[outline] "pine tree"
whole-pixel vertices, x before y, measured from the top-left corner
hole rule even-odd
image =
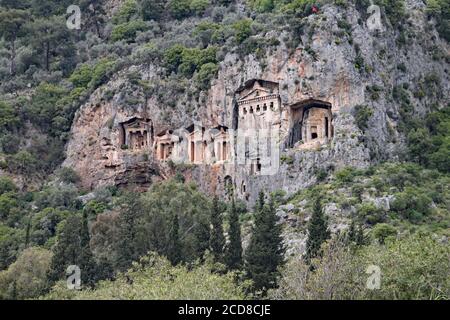
[[[232,204],[231,211],[229,215],[229,241],[226,252],[226,263],[230,271],[231,270],[236,270],[242,267],[242,252],[243,252],[241,240],[241,229],[239,220],[239,216],[234,200],[232,200]]]
[[[253,281],[255,291],[265,293],[267,290],[276,286],[276,281],[279,274],[278,270],[284,260],[284,250],[282,242],[281,227],[278,223],[278,219],[274,205],[273,200],[267,205],[264,204],[264,196],[262,193],[258,207],[260,211],[256,213],[255,222],[255,226],[252,235],[249,247],[246,253],[246,270],[249,276]]]
[[[90,286],[94,285],[98,278],[97,273],[97,265],[94,257],[90,248],[90,239],[87,213],[86,209],[83,213],[82,230],[81,228],[80,244],[81,250],[79,260],[79,265],[81,272],[82,279],[82,283]]]
[[[30,21],[29,12],[22,10],[5,10],[0,12],[0,38],[4,38],[4,40],[9,42],[10,50],[10,74],[15,76],[16,70],[16,43],[20,37],[22,37],[26,32],[26,23]]]
[[[169,241],[169,246],[167,255],[170,262],[174,265],[175,265],[179,264],[182,260],[182,249],[181,251],[182,246],[180,241],[179,232],[179,219],[177,214],[173,215],[172,223],[172,227],[170,232]]]
[[[321,245],[330,238],[330,231],[329,233],[327,222],[324,216],[321,203],[321,198],[319,197],[315,200],[313,212],[308,228],[308,234],[309,234],[306,246],[305,260],[309,263],[313,257],[317,257],[320,252]]]
[[[258,201],[256,206],[255,207],[255,212],[257,213],[261,213],[264,207],[265,203],[265,195],[263,191],[261,190],[259,193]]]
[[[50,281],[57,281],[64,278],[67,267],[71,265],[80,265],[81,240],[80,238],[81,234],[82,222],[79,216],[74,216],[69,217],[66,221],[62,231],[59,236],[54,252],[54,256],[53,256],[48,277]]]
[[[124,209],[121,213],[118,235],[119,240],[117,244],[117,256],[116,265],[119,270],[124,271],[130,266],[132,262],[137,260],[139,256],[137,250],[136,242],[137,234],[137,223],[140,210],[140,200],[138,195],[134,193],[128,193],[126,197]]]
[[[217,262],[221,262],[223,259],[225,240],[223,228],[223,224],[222,217],[219,207],[219,201],[217,195],[213,200],[211,219],[212,229],[211,228],[210,246],[215,259]]]

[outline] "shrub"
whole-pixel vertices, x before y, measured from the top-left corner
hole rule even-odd
[[[391,209],[402,217],[414,223],[420,222],[424,217],[430,213],[430,208],[432,200],[428,195],[424,194],[422,190],[412,187],[406,187],[404,192],[399,193],[395,194],[395,199],[391,205]]]
[[[70,82],[76,87],[87,88],[92,79],[93,75],[93,70],[89,65],[85,64],[83,64],[73,72],[69,79]]]
[[[7,160],[8,165],[8,169],[12,172],[20,174],[30,174],[35,173],[35,171],[38,166],[38,161],[32,154],[25,150],[21,150],[16,154],[8,157]]]
[[[238,44],[239,44],[243,43],[246,39],[250,37],[252,33],[252,28],[253,20],[251,19],[243,19],[233,24],[233,28],[235,33],[235,38]]]
[[[385,219],[382,209],[376,207],[374,203],[368,203],[366,202],[359,206],[358,210],[358,214],[360,218],[362,218],[365,222],[366,223],[370,225],[375,225],[384,221]]]
[[[17,114],[13,107],[9,104],[3,101],[0,101],[0,133],[6,131],[14,129],[20,123],[20,119]]]
[[[124,23],[117,25],[113,28],[111,36],[111,40],[115,42],[117,41],[124,40],[128,42],[133,42],[135,39],[136,35],[138,31],[145,31],[147,28],[147,24],[142,20],[132,20],[132,21]]]
[[[348,167],[336,172],[335,177],[337,181],[338,182],[344,184],[351,183],[357,175],[357,173],[355,169],[350,167]]]
[[[379,241],[379,243],[384,244],[386,239],[389,237],[393,237],[397,235],[397,230],[392,226],[388,224],[382,223],[377,225],[371,230],[373,237]]]
[[[112,22],[117,25],[126,23],[130,21],[133,16],[137,15],[138,11],[138,8],[136,0],[126,0],[122,5],[120,8],[112,18]]]
[[[80,181],[80,178],[77,172],[75,172],[72,168],[64,167],[63,167],[59,170],[58,175],[59,178],[62,182],[70,184],[68,183],[70,183],[74,184]]]
[[[198,15],[203,14],[210,4],[210,0],[191,0],[190,6],[190,10],[194,13]]]
[[[49,251],[42,248],[28,248],[23,251],[18,258],[7,270],[0,272],[0,298],[5,299],[23,299],[36,298],[43,293],[47,285],[47,275],[52,257],[52,253]]]
[[[8,192],[13,192],[17,191],[17,187],[15,184],[9,177],[1,176],[0,179],[0,195],[1,195]]]
[[[203,65],[202,65],[197,75],[197,84],[198,82],[200,88],[204,89],[208,88],[212,79],[214,79],[218,71],[218,66],[214,63],[208,63]]]
[[[64,281],[60,283],[43,299],[53,299],[57,300],[64,299],[83,300],[87,299],[102,300],[121,299],[119,300],[136,299],[148,300],[159,299],[176,300],[181,299],[216,300],[241,300],[245,298],[244,292],[249,286],[247,282],[243,284],[235,284],[236,273],[215,273],[213,263],[208,260],[204,265],[196,264],[189,267],[181,265],[173,267],[167,259],[160,257],[155,254],[151,253],[144,257],[129,270],[125,273],[119,274],[115,281],[102,281],[96,289],[80,291],[68,290]],[[171,281],[167,280],[169,274]]]
[[[356,105],[354,109],[354,115],[357,126],[364,132],[368,127],[368,123],[370,119],[373,115],[373,110],[367,106],[365,105]]]
[[[36,89],[31,101],[31,103],[28,108],[27,111],[29,117],[32,122],[45,130],[51,130],[52,119],[62,111],[60,107],[57,102],[65,96],[68,92],[65,88],[55,85],[47,83],[41,83]]]
[[[168,4],[169,11],[172,16],[177,19],[182,19],[187,17],[191,15],[191,1],[193,0],[170,0]]]
[[[103,58],[105,59],[100,60],[94,68],[94,69],[90,85],[91,88],[94,89],[107,82],[113,71],[115,66],[115,62],[107,58]]]
[[[205,80],[205,76],[212,73],[215,75],[217,66],[214,67],[217,62],[216,56],[217,48],[211,47],[205,49],[191,48],[187,48],[180,45],[175,45],[167,50],[164,55],[165,66],[169,72],[178,72],[187,77],[191,77],[197,71],[201,71],[203,66],[206,65],[201,73],[201,80]]]
[[[0,137],[0,145],[2,149],[5,154],[14,154],[18,152],[20,148],[20,137],[16,134],[7,134]]]

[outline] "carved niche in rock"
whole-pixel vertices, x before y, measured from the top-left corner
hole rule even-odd
[[[310,99],[291,105],[290,110],[290,131],[286,147],[293,148],[301,141],[300,149],[306,149],[318,145],[328,143],[333,138],[334,134],[332,108],[330,103],[314,99]]]
[[[133,118],[128,121],[121,124],[121,142],[122,148],[126,148],[135,151],[148,150],[153,143],[153,125],[150,119]]]

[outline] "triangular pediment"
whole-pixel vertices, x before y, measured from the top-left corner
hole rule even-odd
[[[272,92],[271,91],[264,88],[259,87],[253,89],[249,92],[240,98],[240,101],[245,100],[255,99],[255,98],[267,96],[272,94]]]

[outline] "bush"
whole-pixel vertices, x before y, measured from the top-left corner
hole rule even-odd
[[[435,300],[440,299],[445,300],[450,297],[450,279],[448,275],[448,264],[450,253],[450,247],[445,243],[438,242],[430,235],[415,234],[407,236],[401,239],[386,238],[386,244],[375,244],[361,247],[355,251],[348,247],[340,241],[333,240],[325,245],[323,257],[314,261],[313,269],[298,257],[291,259],[283,270],[279,288],[270,292],[269,297],[273,299],[316,300],[320,299],[353,300]],[[368,276],[366,272],[371,265],[379,266],[381,273],[381,285],[379,290],[367,290]]]
[[[384,244],[386,239],[389,237],[395,237],[397,234],[397,230],[392,226],[388,224],[382,223],[377,225],[371,230],[373,237],[379,241],[379,243]]]
[[[168,300],[190,299],[203,300],[241,300],[245,298],[244,292],[248,287],[248,283],[238,285],[235,281],[236,273],[217,274],[213,272],[214,267],[212,263],[208,261],[203,265],[195,264],[191,267],[181,266],[172,267],[168,260],[153,254],[149,254],[141,259],[139,263],[135,263],[132,268],[125,273],[118,275],[114,281],[102,281],[96,289],[80,291],[68,290],[64,281],[60,283],[43,299],[52,299],[57,300],[64,299],[83,300],[87,299],[98,300],[125,300],[130,299],[157,300],[161,299]]]
[[[16,134],[6,134],[6,135],[0,137],[0,145],[2,149],[5,154],[14,154],[18,152],[20,148],[20,141],[21,143],[19,136]]]
[[[130,21],[133,17],[137,15],[138,11],[138,6],[136,0],[126,0],[112,18],[112,22],[117,25],[122,24],[124,24]]]
[[[212,73],[215,75],[217,67],[216,65],[217,61],[216,56],[217,52],[217,48],[211,47],[205,49],[191,48],[187,48],[180,45],[175,45],[167,50],[164,55],[164,62],[166,67],[169,72],[178,72],[187,77],[191,77],[197,71],[201,71],[200,80],[205,80],[206,76]]]
[[[20,119],[17,114],[13,107],[9,104],[3,101],[0,101],[0,133],[3,132],[14,129],[15,128],[20,124]]]
[[[115,62],[107,58],[103,58],[105,59],[100,60],[94,68],[94,69],[92,77],[90,84],[91,89],[95,89],[108,81],[109,77],[111,76],[115,66]]]
[[[367,106],[365,105],[356,105],[354,109],[354,115],[356,123],[359,129],[363,131],[364,132],[367,128],[368,130],[368,123],[371,118],[373,115],[373,110]]]
[[[190,10],[194,13],[198,15],[199,15],[203,14],[210,4],[210,0],[191,0],[190,6]]]
[[[59,170],[58,175],[59,179],[63,182],[68,184],[72,183],[73,184],[78,183],[80,180],[78,173],[71,168],[65,167],[64,167]]]
[[[423,190],[412,187],[406,187],[404,192],[399,193],[395,194],[395,199],[391,205],[391,209],[402,217],[414,223],[420,222],[423,218],[425,216],[429,214],[431,209],[430,208],[432,200],[429,196],[423,193]]]
[[[11,172],[21,174],[34,174],[38,166],[38,161],[32,154],[25,150],[21,150],[16,154],[8,157],[7,160],[8,168]]]
[[[191,15],[191,1],[193,0],[170,0],[168,4],[169,11],[172,16],[177,19],[182,19],[187,17]]]
[[[69,79],[70,82],[76,87],[87,88],[92,79],[93,75],[93,70],[89,65],[85,64],[83,64],[73,72]]]
[[[113,28],[111,36],[111,40],[115,42],[119,41],[124,40],[128,42],[133,42],[135,39],[136,35],[138,31],[145,31],[147,28],[147,24],[142,20],[132,20],[132,21],[124,23],[117,25]]]
[[[8,192],[13,192],[17,191],[17,187],[13,181],[8,177],[2,176],[0,176],[0,195],[1,195]]]
[[[357,175],[357,173],[355,169],[350,167],[348,167],[336,172],[335,177],[336,179],[339,183],[344,184],[351,183]]]
[[[201,88],[206,90],[209,86],[212,79],[214,79],[218,71],[218,66],[214,63],[208,63],[201,66],[200,70],[197,75],[197,79],[196,79],[199,86]]]
[[[50,251],[40,248],[28,248],[23,251],[18,258],[7,270],[0,272],[0,299],[25,299],[36,298],[43,293],[46,288],[47,282],[47,275],[52,257],[52,253]]]
[[[376,207],[374,203],[364,203],[359,206],[358,210],[358,214],[360,218],[364,220],[364,222],[370,225],[375,225],[384,221],[385,219],[384,213],[383,213],[382,209]]]
[[[235,35],[236,42],[241,45],[246,39],[250,37],[252,33],[252,29],[253,21],[252,19],[243,19],[233,24],[233,27]]]
[[[30,106],[27,110],[28,115],[32,123],[47,131],[51,131],[51,126],[52,120],[55,116],[60,115],[62,111],[62,107],[57,104],[59,100],[68,94],[68,90],[60,86],[55,85],[47,83],[41,83],[36,89],[33,95]]]

